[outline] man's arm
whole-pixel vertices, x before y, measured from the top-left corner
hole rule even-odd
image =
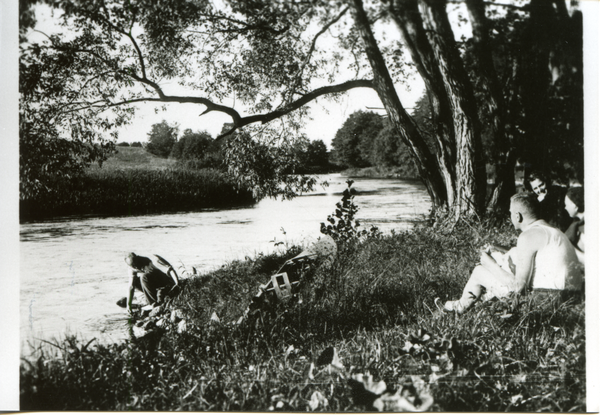
[[[176,286],[180,283],[179,282],[178,276],[175,270],[171,267],[169,267],[169,268],[167,271],[167,275],[168,275],[172,278],[175,283],[175,287]]]
[[[491,273],[500,284],[505,286],[512,287],[515,283],[515,276],[511,273],[503,269],[495,260],[495,259],[485,252],[483,252],[480,259],[481,264],[485,269]]]
[[[129,282],[129,290],[127,298],[128,298],[127,303],[127,308],[129,312],[132,312],[132,303],[134,295],[135,288],[133,282],[134,277],[136,276],[136,272],[132,271]]]

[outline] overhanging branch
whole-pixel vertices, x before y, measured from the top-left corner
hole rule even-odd
[[[221,138],[244,126],[255,123],[260,123],[264,124],[281,117],[300,108],[310,102],[322,96],[331,94],[340,93],[356,88],[374,88],[373,80],[352,80],[340,84],[327,86],[316,89],[304,95],[300,98],[274,111],[266,113],[242,117],[237,110],[227,106],[215,103],[209,99],[201,97],[179,96],[173,96],[162,94],[158,97],[144,97],[114,102],[106,102],[104,108],[109,108],[142,102],[183,103],[190,103],[203,105],[207,108],[199,115],[203,115],[213,111],[225,113],[231,117],[234,125],[232,129],[216,138]],[[100,108],[102,100],[87,103],[83,102],[72,103],[77,104],[76,108],[64,111],[71,112],[93,107]]]

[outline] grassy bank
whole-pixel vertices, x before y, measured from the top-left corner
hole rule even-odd
[[[332,412],[369,410],[382,390],[403,390],[403,400],[419,407],[428,395],[434,399],[429,411],[585,411],[585,354],[584,301],[580,298],[562,303],[552,298],[535,298],[529,295],[479,304],[462,316],[440,313],[433,304],[436,296],[444,300],[457,297],[477,259],[477,250],[484,241],[504,245],[516,239],[511,229],[495,230],[473,224],[457,227],[450,235],[427,229],[381,237],[376,235],[362,242],[340,246],[335,262],[320,266],[305,276],[299,294],[286,304],[258,313],[235,325],[260,285],[266,282],[285,260],[299,252],[295,248],[283,255],[263,256],[228,264],[215,272],[185,279],[182,292],[170,305],[185,317],[186,329],[168,321],[155,335],[110,346],[82,343],[70,338],[55,347],[45,347],[21,366],[21,410],[99,410],[290,411],[323,410]],[[360,382],[358,374],[372,374],[372,382]]]
[[[197,170],[177,168],[175,160],[161,158],[151,154],[139,147],[117,147],[118,152],[110,156],[101,167],[97,165],[90,166],[82,175],[65,180],[57,180],[49,185],[50,190],[35,197],[20,201],[20,222],[42,220],[59,216],[80,215],[115,216],[186,211],[191,211],[204,208],[213,208],[237,206],[254,202],[251,191],[239,189],[221,172],[210,169]]]
[[[118,146],[116,153],[111,155],[103,164],[101,168],[105,170],[142,169],[149,170],[162,170],[171,168],[176,166],[176,160],[174,159],[161,158],[148,152],[143,147],[124,147]],[[99,169],[98,165],[94,165],[89,168],[93,170]]]
[[[221,172],[210,170],[192,170],[170,169],[161,170],[133,169],[99,169],[86,171],[83,175],[54,183],[51,191],[34,198],[20,201],[20,221],[24,221],[44,219],[58,216],[77,215],[126,215],[185,211],[217,207],[233,206],[252,203],[253,199],[250,191],[237,189]]]

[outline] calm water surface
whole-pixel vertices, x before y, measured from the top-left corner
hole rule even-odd
[[[147,256],[159,253],[175,266],[196,267],[200,272],[209,271],[229,261],[276,250],[276,242],[293,243],[308,243],[318,237],[320,224],[332,213],[346,186],[346,178],[339,175],[320,176],[329,186],[290,201],[266,200],[244,208],[173,214],[101,218],[68,218],[40,223],[23,224],[20,228],[20,271],[21,290],[20,307],[21,353],[28,354],[31,344],[39,344],[39,339],[51,340],[63,338],[65,334],[76,334],[83,339],[96,338],[105,342],[116,341],[126,337],[127,312],[115,304],[119,298],[126,296],[128,288],[128,270],[123,258],[131,251]],[[367,230],[372,223],[385,232],[410,228],[428,213],[430,205],[424,186],[417,182],[388,179],[356,179],[353,187],[359,192],[354,201],[359,207],[358,218]]]

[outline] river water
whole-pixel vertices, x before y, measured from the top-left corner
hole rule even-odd
[[[127,312],[116,305],[116,301],[128,293],[128,270],[123,258],[130,252],[146,256],[158,254],[167,259],[176,269],[182,265],[204,273],[230,261],[282,249],[287,244],[306,244],[318,238],[320,225],[333,212],[346,186],[346,177],[334,174],[319,177],[320,181],[326,180],[330,185],[290,201],[266,199],[248,207],[170,214],[98,218],[72,217],[43,222],[22,224],[20,228],[20,318],[21,354],[29,354],[31,346],[39,344],[41,339],[52,341],[73,333],[85,341],[94,338],[104,342],[117,341],[126,337]],[[355,201],[359,208],[357,217],[365,229],[375,225],[384,232],[407,229],[425,218],[431,206],[424,187],[420,182],[391,179],[355,179],[354,187],[358,192]]]

